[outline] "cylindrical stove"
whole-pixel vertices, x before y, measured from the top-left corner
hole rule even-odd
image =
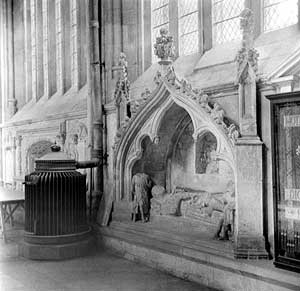
[[[25,176],[25,226],[24,241],[20,244],[19,249],[21,255],[30,259],[51,260],[56,260],[82,256],[92,249],[94,243],[91,234],[91,228],[88,226],[86,216],[86,176],[76,171],[76,161],[69,158],[65,153],[60,151],[60,147],[54,145],[51,147],[52,152],[37,160],[34,172]]]

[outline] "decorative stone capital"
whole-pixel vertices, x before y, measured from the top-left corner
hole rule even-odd
[[[237,83],[241,84],[246,83],[251,83],[253,77],[255,81],[257,77],[258,65],[258,57],[259,55],[256,49],[252,48],[247,48],[243,46],[238,52],[236,59],[237,63]],[[252,73],[252,74],[249,73],[249,69],[251,69]]]
[[[154,54],[163,61],[170,61],[175,55],[175,49],[172,36],[168,35],[168,30],[165,28],[161,28],[160,31],[160,36],[156,38],[156,42],[154,45]]]

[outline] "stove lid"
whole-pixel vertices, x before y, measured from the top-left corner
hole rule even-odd
[[[69,158],[67,154],[64,152],[62,152],[60,146],[59,146],[55,144],[51,146],[51,152],[36,160],[35,170],[38,171],[65,171],[76,170],[76,161],[73,159]]]

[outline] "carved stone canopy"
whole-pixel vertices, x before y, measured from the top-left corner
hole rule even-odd
[[[225,134],[233,145],[239,136],[239,129],[235,124],[229,123],[225,115],[225,112],[218,103],[211,103],[207,94],[204,94],[200,89],[193,89],[190,83],[186,79],[179,80],[176,75],[173,66],[169,66],[167,73],[164,77],[159,73],[156,75],[154,80],[158,87],[164,83],[166,90],[170,90],[170,92],[184,96],[183,98],[187,98],[195,102],[201,111],[203,110],[204,115],[208,117],[213,123],[217,125],[219,129]],[[126,118],[117,133],[115,139],[114,149],[117,150],[120,140],[139,114],[149,102],[153,101],[153,96],[147,87],[143,93],[142,93],[140,98],[131,104],[131,111],[132,115],[131,118]]]
[[[160,146],[160,142],[156,137],[160,135],[159,129],[164,117],[168,111],[174,104],[186,111],[192,121],[193,133],[192,137],[195,138],[205,132],[210,132],[217,138],[217,157],[227,162],[233,170],[235,166],[235,152],[234,147],[235,141],[239,136],[239,130],[237,126],[230,122],[220,104],[211,101],[208,96],[199,89],[194,89],[187,80],[179,80],[172,66],[166,75],[157,74],[155,79],[157,86],[155,90],[150,93],[148,91],[143,94],[144,98],[139,98],[136,100],[135,109],[132,113],[131,117],[125,120],[115,136],[114,153],[114,174],[115,172],[114,190],[117,199],[124,197],[129,190],[132,173],[132,168],[136,161],[140,159],[143,153],[142,146],[142,142],[147,135],[152,141],[154,148]]]

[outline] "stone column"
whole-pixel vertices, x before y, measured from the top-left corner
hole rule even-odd
[[[26,103],[30,100],[32,93],[32,70],[31,66],[32,62],[31,49],[31,11],[30,0],[24,0],[24,51],[25,59],[24,63],[25,71],[25,99]]]
[[[21,152],[22,136],[20,135],[18,136],[17,137],[17,145],[16,143],[17,147],[17,176],[20,177],[22,176],[22,156]]]
[[[79,88],[79,52],[78,54],[79,48],[79,44],[78,19],[79,15],[78,6],[79,5],[77,0],[71,0],[71,52],[72,56],[71,63],[71,70],[72,86],[77,92]]]
[[[7,25],[6,10],[6,2],[4,1],[0,1],[0,68],[4,68],[1,72],[1,80],[0,78],[1,83],[0,87],[1,91],[0,94],[1,98],[0,103],[1,101],[1,118],[0,122],[5,122],[6,116],[6,110],[5,112],[6,107],[5,105],[7,101],[7,64],[6,51],[7,53],[6,44],[6,39],[7,29],[5,29]]]
[[[3,185],[3,150],[2,152],[3,147],[2,132],[2,128],[0,128],[0,187],[4,186]],[[1,5],[0,3],[0,7],[1,9]]]
[[[63,57],[63,29],[62,8],[62,0],[55,0],[55,12],[56,20],[55,18],[56,32],[56,64],[57,62],[56,73],[57,91],[59,95],[63,95],[63,72],[64,68]]]
[[[102,97],[101,93],[102,87],[100,73],[100,63],[99,44],[102,42],[99,38],[99,17],[98,13],[99,9],[99,2],[95,0],[91,1],[87,1],[89,5],[88,15],[89,23],[89,37],[90,47],[89,55],[90,53],[89,74],[89,91],[88,102],[93,106],[88,108],[91,110],[88,114],[88,120],[92,116],[93,122],[93,131],[88,133],[93,135],[93,146],[91,149],[91,157],[102,160],[103,154],[103,122],[102,101]],[[94,169],[94,177],[93,190],[91,200],[92,204],[91,219],[95,221],[98,209],[99,203],[103,193],[103,165],[100,165]]]
[[[7,18],[8,16],[7,23],[7,46],[8,68],[7,66],[8,74],[8,109],[7,107],[8,113],[8,117],[10,118],[16,113],[17,109],[17,100],[15,99],[14,92],[14,58],[13,31],[13,15],[12,0],[8,0],[7,3]]]
[[[15,137],[13,137],[12,142],[12,151],[13,163],[12,161],[13,169],[13,176],[12,178],[13,182],[12,186],[15,191],[16,187],[16,180],[17,166],[16,150],[17,146],[17,138]]]
[[[36,61],[37,55],[36,36],[36,5],[35,0],[30,0],[31,22],[31,47],[32,67],[31,65],[32,71],[32,99],[36,101],[37,99],[37,59]]]
[[[112,3],[113,15],[112,13],[113,21],[113,61],[119,60],[118,59],[119,55],[122,51],[123,46],[122,31],[122,0],[113,0]],[[115,76],[114,71],[113,73],[113,79]]]
[[[253,46],[253,30],[254,26],[253,13],[251,10],[246,8],[241,14],[241,29],[243,34],[242,47],[239,51],[237,57],[238,74],[237,78],[237,82],[239,86],[239,123],[241,136],[236,143],[236,217],[235,240],[235,256],[238,258],[267,258],[268,256],[265,250],[265,240],[263,234],[263,201],[262,148],[263,144],[257,135],[256,100],[257,59],[259,55]]]
[[[49,79],[50,79],[49,65],[49,61],[51,61],[49,58],[49,37],[48,20],[49,22],[48,15],[49,17],[48,8],[48,0],[42,0],[42,8],[43,24],[42,22],[43,30],[43,62],[44,82],[44,94],[48,97],[50,97]]]

